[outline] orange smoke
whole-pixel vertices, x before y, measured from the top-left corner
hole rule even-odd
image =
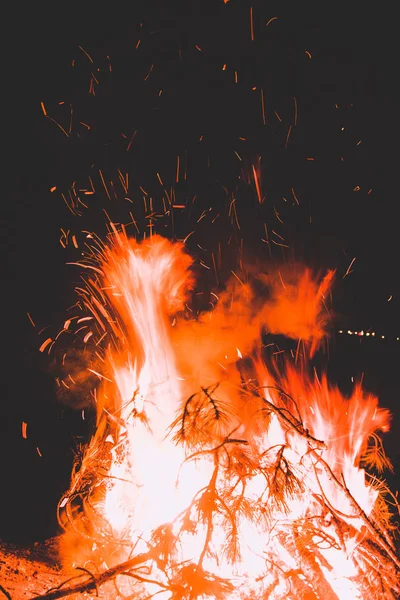
[[[334,271],[329,270],[321,280],[313,276],[309,269],[305,269],[301,272],[290,274],[286,278],[279,273],[267,279],[271,290],[271,298],[263,314],[265,321],[265,325],[271,333],[284,335],[293,339],[299,339],[310,343],[310,356],[312,356],[326,333],[326,326],[329,319],[325,302],[332,285],[334,277]]]
[[[282,274],[268,275],[261,271],[254,274],[249,282],[240,284],[235,277],[231,278],[212,311],[202,313],[196,321],[181,321],[172,335],[178,360],[185,374],[198,375],[204,381],[203,377],[211,378],[220,377],[224,370],[235,363],[240,355],[250,354],[261,346],[261,330],[266,329],[271,333],[301,340],[309,344],[309,354],[312,356],[327,333],[326,329],[329,319],[325,301],[334,280],[334,271],[328,271],[320,281],[317,276],[313,276],[310,270],[304,268],[288,272],[284,280]]]

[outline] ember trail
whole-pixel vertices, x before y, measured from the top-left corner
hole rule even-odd
[[[72,478],[71,488],[60,503],[60,519],[66,530],[62,543],[65,559],[87,567],[92,564],[112,577],[116,590],[106,592],[111,599],[118,593],[144,598],[157,593],[166,598],[258,598],[394,598],[399,564],[395,554],[385,484],[365,472],[366,467],[381,469],[390,465],[376,432],[389,428],[390,412],[379,407],[377,399],[357,386],[347,399],[323,377],[308,377],[306,359],[287,362],[280,370],[268,367],[263,357],[260,334],[262,326],[302,341],[309,357],[322,341],[327,320],[324,301],[334,279],[332,271],[317,279],[307,269],[286,282],[268,278],[269,299],[260,304],[251,281],[229,280],[215,307],[194,319],[185,309],[194,281],[191,259],[182,243],[173,243],[155,234],[139,243],[111,224],[108,241],[85,260],[86,286],[78,291],[91,319],[92,354],[88,352],[86,372],[100,381],[95,390],[97,430]]]

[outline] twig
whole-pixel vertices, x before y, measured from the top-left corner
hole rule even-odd
[[[356,516],[360,517],[376,544],[382,548],[390,558],[396,567],[400,570],[400,561],[382,534],[378,529],[371,521],[364,511],[353,497],[345,484],[340,482],[324,459],[314,450],[311,450],[311,455],[321,464],[329,478],[342,490],[356,512]]]
[[[287,409],[282,409],[277,407],[271,402],[261,395],[258,391],[255,390],[250,393],[252,393],[262,400],[265,405],[281,420],[290,428],[295,430],[300,436],[308,440],[308,442],[312,442],[321,448],[326,448],[325,442],[316,438],[310,434],[308,430],[303,427],[302,423],[296,420],[294,424],[283,412],[283,411],[287,412]]]
[[[91,575],[90,578],[81,583],[68,588],[59,589],[50,591],[43,595],[33,597],[31,600],[54,600],[74,594],[78,593],[87,592],[94,589],[97,589],[105,583],[118,575],[127,571],[138,565],[150,560],[153,556],[152,552],[150,550],[149,552],[140,554],[125,562],[111,568],[96,576]],[[11,597],[7,597],[11,600]]]
[[[0,585],[0,590],[5,596],[8,600],[12,600],[12,598],[10,594],[5,590],[1,584]]]

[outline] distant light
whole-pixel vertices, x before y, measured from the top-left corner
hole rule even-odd
[[[355,330],[353,331],[349,329],[347,331],[341,330],[337,330],[338,335],[339,334],[345,334],[350,335],[363,336],[370,337],[370,336],[374,337],[377,335],[375,331],[370,332],[370,331],[365,332],[364,330]],[[379,335],[378,337],[383,340],[384,339],[386,339],[386,335]],[[396,337],[396,341],[400,341],[400,337]],[[389,340],[390,338],[394,339],[392,336],[389,336]]]

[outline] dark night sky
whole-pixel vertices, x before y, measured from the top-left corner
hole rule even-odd
[[[76,275],[64,264],[77,256],[60,248],[60,228],[102,230],[104,206],[115,219],[127,219],[125,206],[110,205],[102,195],[81,219],[70,216],[60,196],[75,180],[82,181],[97,168],[111,175],[118,167],[129,172],[134,186],[152,187],[156,171],[173,178],[177,154],[188,153],[189,184],[176,188],[183,198],[198,193],[205,207],[218,204],[221,185],[233,189],[240,173],[236,150],[248,165],[261,155],[264,206],[258,207],[251,189],[244,189],[239,203],[245,243],[256,253],[262,232],[256,227],[266,219],[292,247],[286,258],[296,255],[315,268],[338,268],[338,280],[333,299],[338,328],[373,329],[395,340],[400,334],[400,283],[398,262],[398,98],[394,18],[374,11],[350,14],[325,5],[315,11],[301,6],[286,11],[271,9],[268,2],[215,1],[210,3],[186,2],[183,9],[166,7],[132,15],[125,26],[123,15],[113,16],[107,27],[94,24],[80,35],[74,27],[63,30],[57,17],[50,27],[36,15],[17,28],[11,27],[5,71],[7,107],[3,117],[6,140],[6,195],[2,203],[3,297],[3,339],[7,349],[3,375],[4,395],[0,413],[1,449],[6,475],[18,480],[3,505],[11,514],[9,530],[27,529],[33,514],[38,514],[37,528],[29,534],[37,537],[53,531],[46,518],[68,476],[70,428],[76,427],[74,416],[56,406],[51,381],[41,370],[37,350],[40,339],[25,315],[29,311],[40,328],[48,324],[59,326],[71,301]],[[365,382],[396,415],[393,435],[388,437],[389,452],[397,462],[400,455],[395,440],[399,419],[397,374],[400,342],[332,337],[330,372],[343,385],[365,371]],[[42,100],[51,116],[68,127],[68,112],[60,100],[74,108],[74,126],[68,139],[41,111]],[[87,93],[92,65],[79,46],[88,51],[100,71],[95,97]],[[20,439],[20,420],[34,422],[31,446]],[[285,148],[286,133],[293,118],[293,95],[298,101],[298,121]],[[139,130],[129,154],[121,134],[131,135],[135,129]],[[33,457],[36,441],[53,459]],[[263,126],[259,88],[264,90],[267,124]],[[292,186],[300,200],[299,208],[281,199],[290,197]],[[253,6],[255,40],[250,42],[249,7]],[[286,223],[281,226],[274,218],[274,205]],[[342,279],[354,256],[353,273]],[[91,124],[90,133],[80,124],[80,120]],[[155,65],[147,81],[143,81],[151,65]],[[204,169],[206,155],[210,157],[210,168]],[[199,136],[204,135],[204,145],[199,147]]]

